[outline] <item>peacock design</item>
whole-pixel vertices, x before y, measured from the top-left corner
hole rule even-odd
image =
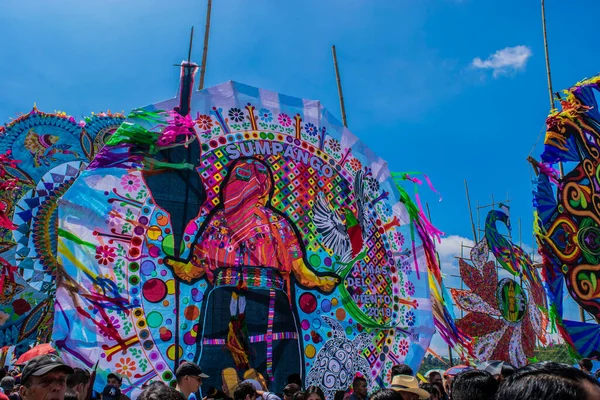
[[[324,391],[325,397],[329,399],[334,397],[335,391],[348,389],[357,373],[359,373],[367,379],[370,375],[370,365],[366,358],[362,355],[362,351],[370,344],[370,337],[365,333],[360,333],[352,340],[348,339],[341,325],[334,319],[323,315],[322,318],[331,328],[332,337],[328,340],[317,354],[315,361],[307,377],[307,386],[314,385],[321,387]]]
[[[460,330],[474,339],[473,344],[475,355],[481,360],[499,360],[508,361],[517,366],[523,366],[532,357],[536,339],[545,344],[546,339],[545,330],[548,323],[545,298],[538,273],[534,268],[531,258],[519,247],[503,236],[498,230],[497,223],[503,223],[510,229],[509,217],[505,210],[491,210],[486,217],[485,236],[471,251],[471,264],[459,259],[461,279],[470,290],[451,289],[452,295],[457,305],[467,313],[455,323]],[[504,278],[499,280],[498,270],[494,261],[488,261],[490,250],[495,258],[505,271],[520,279]]]
[[[58,160],[53,156],[56,154],[70,154],[79,159],[79,154],[71,150],[70,151],[71,145],[65,144],[57,144],[59,137],[55,135],[45,134],[41,135],[35,132],[32,127],[28,132],[24,141],[24,147],[26,148],[33,158],[33,163],[35,168],[38,168],[43,165],[50,166],[50,163]]]

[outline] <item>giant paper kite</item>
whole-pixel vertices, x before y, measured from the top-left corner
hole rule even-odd
[[[11,315],[9,319],[0,318],[0,346],[19,344],[17,355],[33,341],[47,341],[50,335],[56,272],[56,240],[58,232],[57,213],[58,200],[124,119],[121,114],[99,113],[80,122],[63,112],[45,113],[34,107],[30,113],[21,116],[10,123],[0,128],[0,153],[6,154],[2,161],[2,173],[1,182],[17,182],[12,190],[0,193],[0,256],[11,273],[3,282],[2,311]]]
[[[101,387],[109,371],[124,375],[124,392],[132,394],[146,381],[159,379],[174,384],[174,370],[184,360],[197,361],[210,377],[205,384],[220,387],[221,376],[233,370],[240,380],[253,368],[265,378],[272,390],[282,391],[289,373],[301,373],[307,385],[320,385],[331,399],[335,390],[348,388],[357,373],[366,377],[372,389],[383,384],[392,365],[403,362],[418,368],[434,331],[428,287],[428,267],[416,213],[409,211],[385,163],[334,118],[318,101],[304,100],[232,82],[191,93],[194,64],[183,63],[179,97],[135,110],[60,201],[58,253],[62,269],[57,297],[53,338],[65,358],[91,368],[99,359],[97,385]]]
[[[496,225],[502,223],[510,227],[508,214],[503,210],[492,210],[487,214],[485,226],[485,237],[476,244],[471,251],[472,266],[460,258],[459,265],[461,278],[469,290],[452,289],[452,293],[457,305],[467,313],[455,322],[459,329],[474,340],[473,346],[474,354],[479,360],[504,360],[516,366],[523,366],[532,358],[536,340],[546,342],[546,329],[548,321],[546,299],[541,279],[528,254],[500,233]],[[500,279],[495,261],[488,261],[490,251],[503,270],[508,272],[514,276]]]
[[[600,185],[598,174],[600,163],[600,114],[598,108],[599,76],[579,83],[565,92],[566,98],[561,101],[562,111],[552,111],[546,122],[545,148],[541,156],[542,162],[538,167],[540,173],[534,193],[534,205],[536,209],[536,234],[543,260],[543,269],[552,306],[551,310],[561,334],[582,357],[600,357],[600,287],[598,283],[600,276],[600,204],[598,200]],[[565,286],[570,296],[582,307],[594,317],[595,321],[583,322],[569,320],[563,313],[563,293]],[[558,163],[563,163],[564,177],[554,169]]]

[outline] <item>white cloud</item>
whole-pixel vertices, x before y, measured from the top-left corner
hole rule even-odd
[[[474,241],[470,239],[456,235],[450,235],[441,239],[441,243],[437,244],[436,249],[440,258],[440,266],[443,274],[451,274],[455,275],[458,274],[458,260],[455,258],[462,256],[466,258],[469,258],[470,249],[475,245]],[[462,253],[460,252],[462,247]]]
[[[479,69],[493,69],[493,76],[496,77],[516,72],[525,68],[528,60],[532,55],[531,49],[526,46],[521,45],[513,47],[507,47],[497,51],[486,59],[483,60],[477,56],[472,62],[472,67]]]

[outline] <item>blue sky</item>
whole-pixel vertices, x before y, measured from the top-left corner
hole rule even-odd
[[[330,45],[336,44],[350,129],[399,171],[421,171],[427,173],[443,196],[442,203],[424,187],[419,190],[430,204],[434,223],[449,236],[441,250],[446,265],[453,259],[462,238],[472,239],[463,180],[468,179],[472,202],[486,204],[509,195],[514,228],[521,217],[524,244],[532,245],[531,172],[526,160],[544,125],[548,104],[539,1],[495,0],[257,0],[214,0],[206,86],[233,80],[304,98],[321,100],[334,114],[340,115]],[[4,0],[0,6],[0,48],[3,58],[0,64],[0,120],[4,121],[30,110],[34,101],[44,111],[63,110],[77,117],[102,110],[125,111],[174,96],[177,90],[179,71],[172,65],[186,58],[190,25],[196,27],[193,59],[200,62],[206,8],[204,0],[153,0],[63,0],[59,2]],[[547,20],[555,92],[599,71],[600,57],[589,47],[597,33],[594,17],[600,9],[600,3],[547,1]],[[541,141],[533,155],[541,153]]]

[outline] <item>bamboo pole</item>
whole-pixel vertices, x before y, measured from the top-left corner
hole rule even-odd
[[[541,0],[542,20],[543,37],[544,41],[545,58],[547,73],[548,89],[549,91],[550,109],[554,109],[554,101],[552,85],[550,63],[548,46],[547,37],[546,23],[545,8],[545,0]]]
[[[342,88],[337,59],[336,50],[335,45],[332,46],[332,51],[335,71],[338,90],[339,97],[340,101],[341,113],[342,121],[344,126],[347,127],[347,122],[345,108]]]
[[[473,215],[471,205],[468,187],[467,180],[465,179],[464,181],[465,185],[466,195],[468,206],[472,230],[474,237],[474,242],[476,243],[478,242],[477,233],[473,219]]]
[[[192,61],[191,60],[192,47],[193,43],[194,31],[194,26],[192,26],[191,29],[189,46],[188,53],[188,62]]]
[[[207,57],[208,46],[210,29],[210,25],[212,4],[212,0],[207,0],[207,9],[205,30],[203,51],[201,65],[199,84],[198,90],[202,90],[204,87],[204,81],[206,69]]]

